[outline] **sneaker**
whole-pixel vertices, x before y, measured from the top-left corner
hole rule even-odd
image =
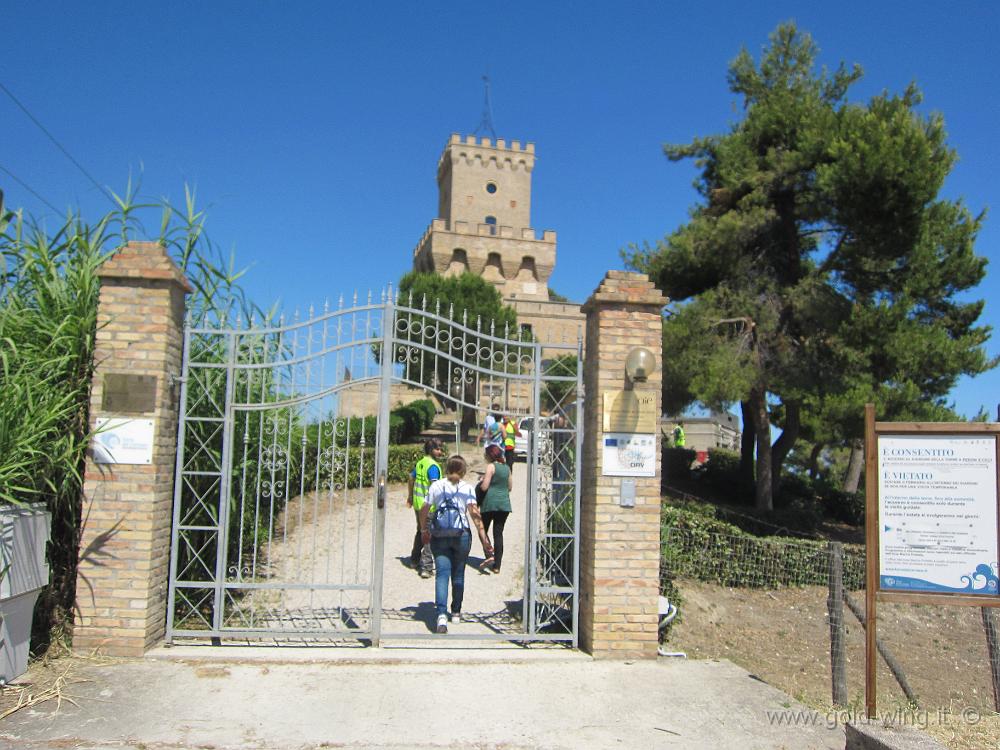
[[[437,621],[436,632],[439,634],[446,634],[448,631],[448,618],[446,614],[441,614],[437,616]]]
[[[424,579],[431,578],[433,574],[433,572],[429,570],[424,569],[419,571],[419,576]]]
[[[485,574],[489,574],[492,570],[494,559],[493,557],[489,557],[481,562],[479,566],[479,571]]]

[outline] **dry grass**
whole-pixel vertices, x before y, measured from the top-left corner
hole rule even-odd
[[[91,681],[78,675],[82,668],[92,665],[110,663],[110,659],[97,655],[76,655],[60,645],[54,645],[45,656],[30,663],[26,673],[0,689],[0,721],[23,709],[54,701],[58,710],[64,701],[76,705],[80,696],[73,694],[73,686]]]
[[[831,706],[829,632],[825,587],[800,587],[775,590],[737,589],[685,580],[677,582],[682,596],[680,621],[672,628],[668,649],[685,651],[694,658],[728,658],[824,716],[843,716]],[[882,604],[879,610],[879,635],[894,652],[918,698],[920,709],[910,708],[892,675],[880,660],[878,671],[878,714],[926,731],[952,750],[1000,750],[1000,715],[994,713],[984,634],[977,608]],[[846,609],[847,641],[848,715],[862,715],[864,710],[864,640],[862,627]]]

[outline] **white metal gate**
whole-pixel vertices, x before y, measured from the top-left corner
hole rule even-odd
[[[375,302],[370,298],[274,326],[194,324],[185,329],[166,638],[245,637],[381,640],[383,547],[386,485],[404,478],[391,475],[389,406],[394,384],[423,388],[448,409],[481,411],[495,401],[508,414],[533,417],[523,599],[520,621],[510,627],[478,638],[578,641],[580,454],[583,398],[581,342],[542,344],[496,330],[408,298],[402,301],[390,291]],[[358,404],[368,404],[371,412],[355,416]]]

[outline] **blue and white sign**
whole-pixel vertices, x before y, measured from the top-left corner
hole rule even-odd
[[[635,433],[618,433],[604,432],[603,436],[602,475],[610,476],[652,477],[656,475],[656,438],[655,434]]]
[[[916,436],[880,435],[877,441],[879,501],[879,573],[881,590],[957,593],[998,596],[998,518],[996,440],[993,436]]]
[[[96,463],[113,464],[151,464],[154,444],[154,420],[146,419],[98,418],[91,445],[93,458]]]

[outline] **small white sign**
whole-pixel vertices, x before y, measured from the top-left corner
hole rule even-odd
[[[95,463],[114,464],[151,464],[155,431],[154,420],[147,419],[97,418],[97,429],[92,442],[93,456]]]
[[[603,437],[603,451],[602,474],[606,476],[624,476],[647,477],[655,476],[656,468],[656,434],[624,433],[616,433],[604,432]]]

